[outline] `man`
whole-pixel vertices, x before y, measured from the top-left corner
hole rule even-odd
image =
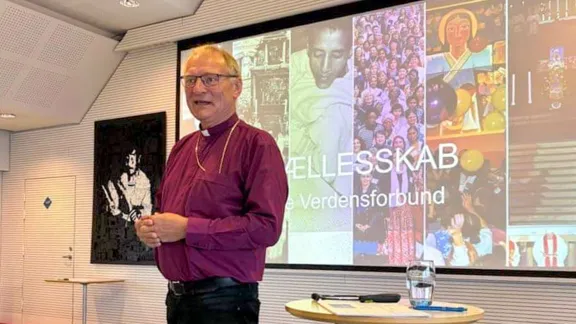
[[[315,170],[320,170],[322,166],[322,156],[326,156],[329,164],[326,169],[333,171],[336,167],[338,153],[352,152],[353,95],[352,38],[350,27],[350,21],[346,19],[339,19],[321,23],[308,31],[308,47],[295,53],[291,56],[290,77],[290,98],[291,128],[291,153],[303,156],[312,156]],[[332,187],[337,179],[325,179]]]
[[[190,112],[200,121],[200,130],[181,139],[172,149],[157,196],[158,213],[139,221],[136,226],[139,238],[149,246],[155,248],[155,258],[160,271],[169,281],[169,289],[166,301],[168,324],[196,324],[217,323],[221,324],[258,323],[259,308],[258,283],[263,275],[266,248],[275,244],[281,232],[288,192],[287,179],[281,154],[273,138],[266,132],[251,126],[239,119],[236,113],[236,101],[243,89],[238,64],[230,54],[214,46],[205,45],[194,49],[186,62],[182,79]]]
[[[289,145],[290,157],[307,161],[311,176],[306,173],[306,179],[291,178],[291,193],[295,198],[289,217],[290,231],[290,255],[300,256],[298,262],[321,262],[331,264],[347,263],[352,252],[349,236],[352,226],[352,209],[348,207],[321,210],[312,208],[302,201],[299,197],[330,197],[335,195],[348,196],[352,195],[352,156],[340,157],[344,154],[353,152],[354,90],[354,79],[352,61],[352,23],[349,18],[325,21],[306,30],[307,40],[307,47],[292,54],[290,64],[290,114]],[[337,232],[338,237],[332,236],[339,246],[334,246],[323,237],[318,236],[316,232]],[[336,255],[325,254],[322,249],[329,245],[346,252]],[[340,170],[338,160],[344,161]]]
[[[123,171],[115,183],[109,179],[106,187],[102,186],[107,200],[110,213],[114,216],[121,216],[126,222],[133,222],[145,215],[150,215],[152,210],[151,195],[151,184],[149,179],[145,173],[140,169],[141,158],[141,154],[135,147],[131,147],[126,151]]]
[[[303,64],[309,64],[309,70],[314,77],[316,86],[320,89],[326,89],[330,87],[336,79],[345,77],[348,72],[352,73],[349,60],[352,54],[352,37],[348,20],[347,19],[331,21],[321,23],[313,28],[309,28],[308,45],[305,51],[299,52],[294,54],[293,58],[302,59],[305,63]],[[297,71],[304,74],[306,71]],[[300,57],[306,55],[305,59]]]

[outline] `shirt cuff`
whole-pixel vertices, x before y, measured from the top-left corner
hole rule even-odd
[[[186,233],[186,244],[190,246],[207,249],[209,248],[208,232],[210,221],[210,219],[201,218],[190,216],[188,218]]]

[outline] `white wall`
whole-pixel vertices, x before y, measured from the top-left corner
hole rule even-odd
[[[89,290],[89,319],[95,322],[115,324],[124,323],[143,324],[162,323],[165,285],[155,266],[141,266],[95,265],[90,263],[92,207],[93,152],[94,122],[98,120],[163,111],[167,111],[167,132],[174,135],[176,59],[176,45],[169,44],[160,47],[129,53],[125,58],[88,113],[79,125],[17,133],[12,134],[11,170],[4,175],[2,215],[2,248],[0,277],[0,323],[15,323],[21,310],[23,250],[24,179],[56,177],[74,175],[76,179],[75,257],[74,270],[75,277],[110,277],[127,279],[126,288],[118,293],[116,285],[92,286]],[[81,288],[76,286],[74,312],[78,323],[81,318]],[[45,296],[46,308],[59,303],[53,296]],[[173,145],[174,136],[168,136],[168,148]],[[58,226],[47,221],[45,226]]]
[[[2,246],[1,241],[2,243],[2,237],[3,227],[1,226],[2,222],[2,204],[3,194],[2,196],[3,190],[2,192],[3,186],[3,176],[4,172],[0,170],[0,272],[2,268]],[[0,283],[2,279],[1,276],[1,271],[0,273]],[[0,312],[1,314],[1,309]]]
[[[127,280],[120,292],[107,286],[95,286],[91,288],[88,300],[89,321],[93,323],[126,324],[164,323],[164,307],[165,283],[154,266],[90,265],[90,249],[92,214],[93,144],[94,121],[161,111],[167,111],[168,151],[173,144],[175,125],[175,109],[176,45],[168,44],[129,53],[80,125],[12,134],[11,171],[4,174],[2,189],[1,221],[0,290],[0,322],[15,323],[21,311],[22,278],[23,214],[24,180],[30,178],[74,175],[76,179],[75,276],[80,277],[94,276],[123,278]],[[576,280],[458,276],[440,276],[437,296],[443,300],[474,304],[487,310],[486,319],[481,323],[530,324],[573,323],[576,316]],[[312,292],[333,293],[367,293],[389,291],[404,291],[404,283],[402,274],[268,270],[261,288],[262,309],[261,324],[308,323],[293,318],[284,311],[284,303],[294,299],[307,298]],[[79,323],[81,308],[81,290],[75,288],[75,323]],[[46,295],[46,307],[59,302]]]
[[[8,131],[0,130],[0,172],[3,171],[8,171],[9,169],[10,144],[10,134]]]

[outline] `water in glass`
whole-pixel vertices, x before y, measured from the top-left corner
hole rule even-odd
[[[413,307],[422,306],[431,306],[433,299],[435,284],[435,268],[432,261],[414,261],[409,264],[407,268],[407,283],[409,294],[409,299],[410,303]]]

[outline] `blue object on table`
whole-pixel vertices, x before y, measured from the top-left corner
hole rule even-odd
[[[435,311],[454,312],[466,312],[468,308],[462,307],[455,307],[435,306],[416,306],[412,308],[416,310],[427,311]]]

